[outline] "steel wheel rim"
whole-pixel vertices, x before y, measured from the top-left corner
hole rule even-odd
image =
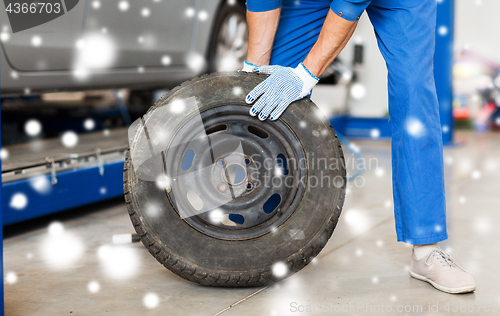
[[[243,192],[227,203],[223,203],[216,209],[203,209],[192,216],[188,216],[182,219],[196,230],[212,237],[229,240],[241,240],[255,238],[271,232],[286,221],[299,204],[304,191],[307,172],[304,152],[300,143],[289,127],[283,121],[269,122],[262,122],[248,115],[248,106],[227,105],[203,111],[201,115],[204,124],[202,128],[208,131],[215,126],[227,125],[227,129],[209,134],[209,138],[216,143],[218,138],[224,139],[224,133],[237,136],[243,148],[246,174],[247,178],[234,185],[223,180],[226,168],[235,164],[228,160],[225,167],[218,165],[220,158],[224,159],[224,153],[220,156],[210,158],[208,149],[200,152],[193,140],[202,131],[193,129],[189,119],[177,130],[171,144],[180,137],[190,139],[180,146],[170,147],[165,150],[165,170],[181,170],[173,174],[167,174],[172,183],[167,195],[172,206],[179,214],[179,209],[194,208],[187,197],[187,192],[194,189],[203,202],[213,203],[213,199],[220,202],[226,200],[217,200],[220,196],[229,194],[229,188],[245,186]],[[288,167],[288,174],[268,175],[276,170],[276,165],[283,166],[278,159],[270,160],[269,168],[260,169],[258,174],[251,173],[257,163],[269,158],[277,157],[278,153],[283,154],[287,160],[296,159],[296,165]],[[234,225],[213,220],[213,211],[222,211],[222,215],[231,219],[231,214],[243,217],[244,221],[240,224],[233,221]],[[194,159],[195,169],[182,170],[181,162],[189,150],[194,150],[198,160]],[[271,212],[264,211],[264,205],[277,193],[281,200]],[[249,130],[248,126],[256,127],[268,133],[268,138],[260,138]],[[207,168],[203,163],[208,157],[212,164]],[[261,181],[261,186],[252,180],[249,174]],[[228,186],[225,190],[221,190],[220,184]],[[221,176],[217,177],[217,169],[220,169]],[[280,183],[277,179],[288,179]],[[260,156],[255,156],[254,152],[259,152]],[[262,179],[267,175],[267,179]]]

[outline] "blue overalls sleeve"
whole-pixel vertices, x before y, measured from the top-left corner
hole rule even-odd
[[[246,1],[247,9],[248,11],[255,12],[259,12],[270,11],[281,7],[281,0],[248,0]]]
[[[363,12],[372,0],[333,0],[330,6],[331,10],[339,16],[349,21],[356,21],[359,19]]]

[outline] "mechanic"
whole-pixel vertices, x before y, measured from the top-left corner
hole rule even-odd
[[[243,71],[271,74],[268,78],[252,90],[246,97],[246,103],[253,104],[249,113],[261,120],[276,120],[292,102],[309,95],[322,74],[345,46],[356,28],[357,22],[365,9],[374,28],[379,48],[386,62],[388,73],[389,109],[392,138],[392,164],[394,205],[397,241],[413,244],[410,272],[412,277],[428,282],[438,289],[450,293],[462,293],[475,291],[475,281],[454,260],[451,256],[439,247],[438,242],[447,239],[442,137],[433,72],[433,56],[434,55],[437,0],[247,0],[247,19],[249,30],[249,48]]]

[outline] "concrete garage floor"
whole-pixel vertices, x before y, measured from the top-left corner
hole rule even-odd
[[[44,219],[7,228],[4,243],[4,260],[5,274],[11,272],[5,284],[5,315],[225,315],[296,315],[295,308],[319,305],[334,313],[344,308],[361,315],[382,314],[391,307],[393,315],[431,314],[436,315],[467,314],[496,314],[484,312],[484,308],[500,308],[500,283],[498,243],[500,239],[499,187],[500,173],[500,134],[488,133],[459,132],[456,136],[457,145],[445,149],[446,181],[450,239],[442,244],[477,281],[477,290],[474,294],[452,295],[435,290],[428,284],[411,278],[407,272],[411,247],[396,242],[392,206],[389,143],[384,141],[358,142],[363,158],[378,158],[378,167],[364,172],[365,186],[357,187],[351,183],[341,218],[332,238],[314,262],[297,274],[277,284],[264,288],[238,289],[208,288],[193,284],[178,277],[161,266],[140,243],[118,247],[111,245],[111,235],[134,232],[123,202],[119,199],[55,215]],[[47,225],[57,220],[64,226],[52,226],[52,236],[48,232]],[[429,313],[429,304],[439,308],[438,312]],[[347,153],[348,161],[352,166],[354,159]],[[314,314],[325,314],[317,306]]]

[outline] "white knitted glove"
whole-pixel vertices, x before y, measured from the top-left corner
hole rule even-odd
[[[291,103],[308,95],[319,80],[308,71],[301,62],[296,68],[277,66],[256,66],[253,71],[271,74],[270,76],[251,91],[246,98],[246,103],[251,104],[260,96],[259,100],[255,104],[250,110],[250,115],[255,116],[259,113],[259,120],[265,120],[269,115],[271,120],[276,120]]]
[[[253,64],[248,62],[245,60],[243,64],[243,66],[242,71],[252,73],[250,72],[254,72],[256,65]]]

